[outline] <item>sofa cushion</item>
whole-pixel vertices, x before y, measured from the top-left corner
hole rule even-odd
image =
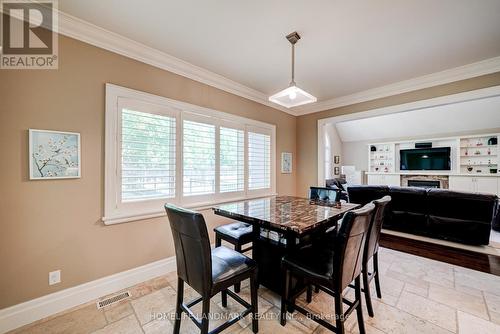
[[[429,221],[429,229],[428,234],[434,238],[438,238],[455,242],[464,243],[474,245],[488,245],[491,231],[491,224],[479,221],[466,220],[439,216],[430,215],[428,219]]]
[[[349,202],[364,205],[374,200],[379,199],[389,194],[389,186],[382,186],[360,185],[355,186],[348,186],[347,190],[349,198]]]
[[[452,191],[440,189],[429,189],[427,196],[428,201],[427,202],[429,216],[446,217],[464,220],[468,220],[472,222],[483,222],[491,224],[495,212],[497,197],[493,195],[480,194],[461,192]]]
[[[428,211],[429,233],[434,237],[452,241],[478,245],[483,244],[488,244],[491,231],[492,221],[495,216],[497,201],[497,197],[493,195],[479,194],[451,191],[439,189],[432,189],[428,191]]]
[[[391,207],[393,211],[402,211],[425,215],[427,212],[427,206],[426,202],[427,198],[427,189],[423,188],[411,187],[400,187],[391,186],[389,189],[389,194],[392,199],[391,203]]]

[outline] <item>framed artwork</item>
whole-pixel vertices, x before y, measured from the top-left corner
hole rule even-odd
[[[29,129],[29,171],[31,180],[77,178],[81,178],[80,134],[78,133],[45,130]]]
[[[292,153],[288,152],[282,152],[281,159],[281,173],[292,173]]]
[[[339,164],[340,162],[340,156],[336,155],[335,157],[334,155],[334,164]]]
[[[334,175],[339,175],[340,173],[340,168],[338,167],[334,167]]]

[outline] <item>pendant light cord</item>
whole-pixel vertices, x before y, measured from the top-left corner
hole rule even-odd
[[[296,44],[292,43],[292,62],[291,66],[292,74],[292,79],[290,85],[291,86],[295,86],[294,76],[295,76],[294,66],[295,60],[295,45]]]

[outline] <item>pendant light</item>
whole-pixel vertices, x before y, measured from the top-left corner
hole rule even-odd
[[[269,97],[269,101],[278,104],[287,108],[294,107],[310,103],[316,102],[317,98],[301,89],[297,86],[294,80],[295,72],[295,45],[301,37],[297,32],[293,32],[286,36],[287,40],[291,43],[292,47],[292,78],[289,87]]]

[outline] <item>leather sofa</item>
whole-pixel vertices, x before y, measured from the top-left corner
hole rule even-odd
[[[383,228],[419,235],[473,245],[488,245],[492,226],[497,221],[498,199],[495,195],[478,194],[452,191],[441,189],[409,187],[381,186],[351,186],[347,189],[350,202],[364,205],[372,200],[381,198],[386,195],[391,196],[392,200],[388,208],[386,219],[383,224]]]

